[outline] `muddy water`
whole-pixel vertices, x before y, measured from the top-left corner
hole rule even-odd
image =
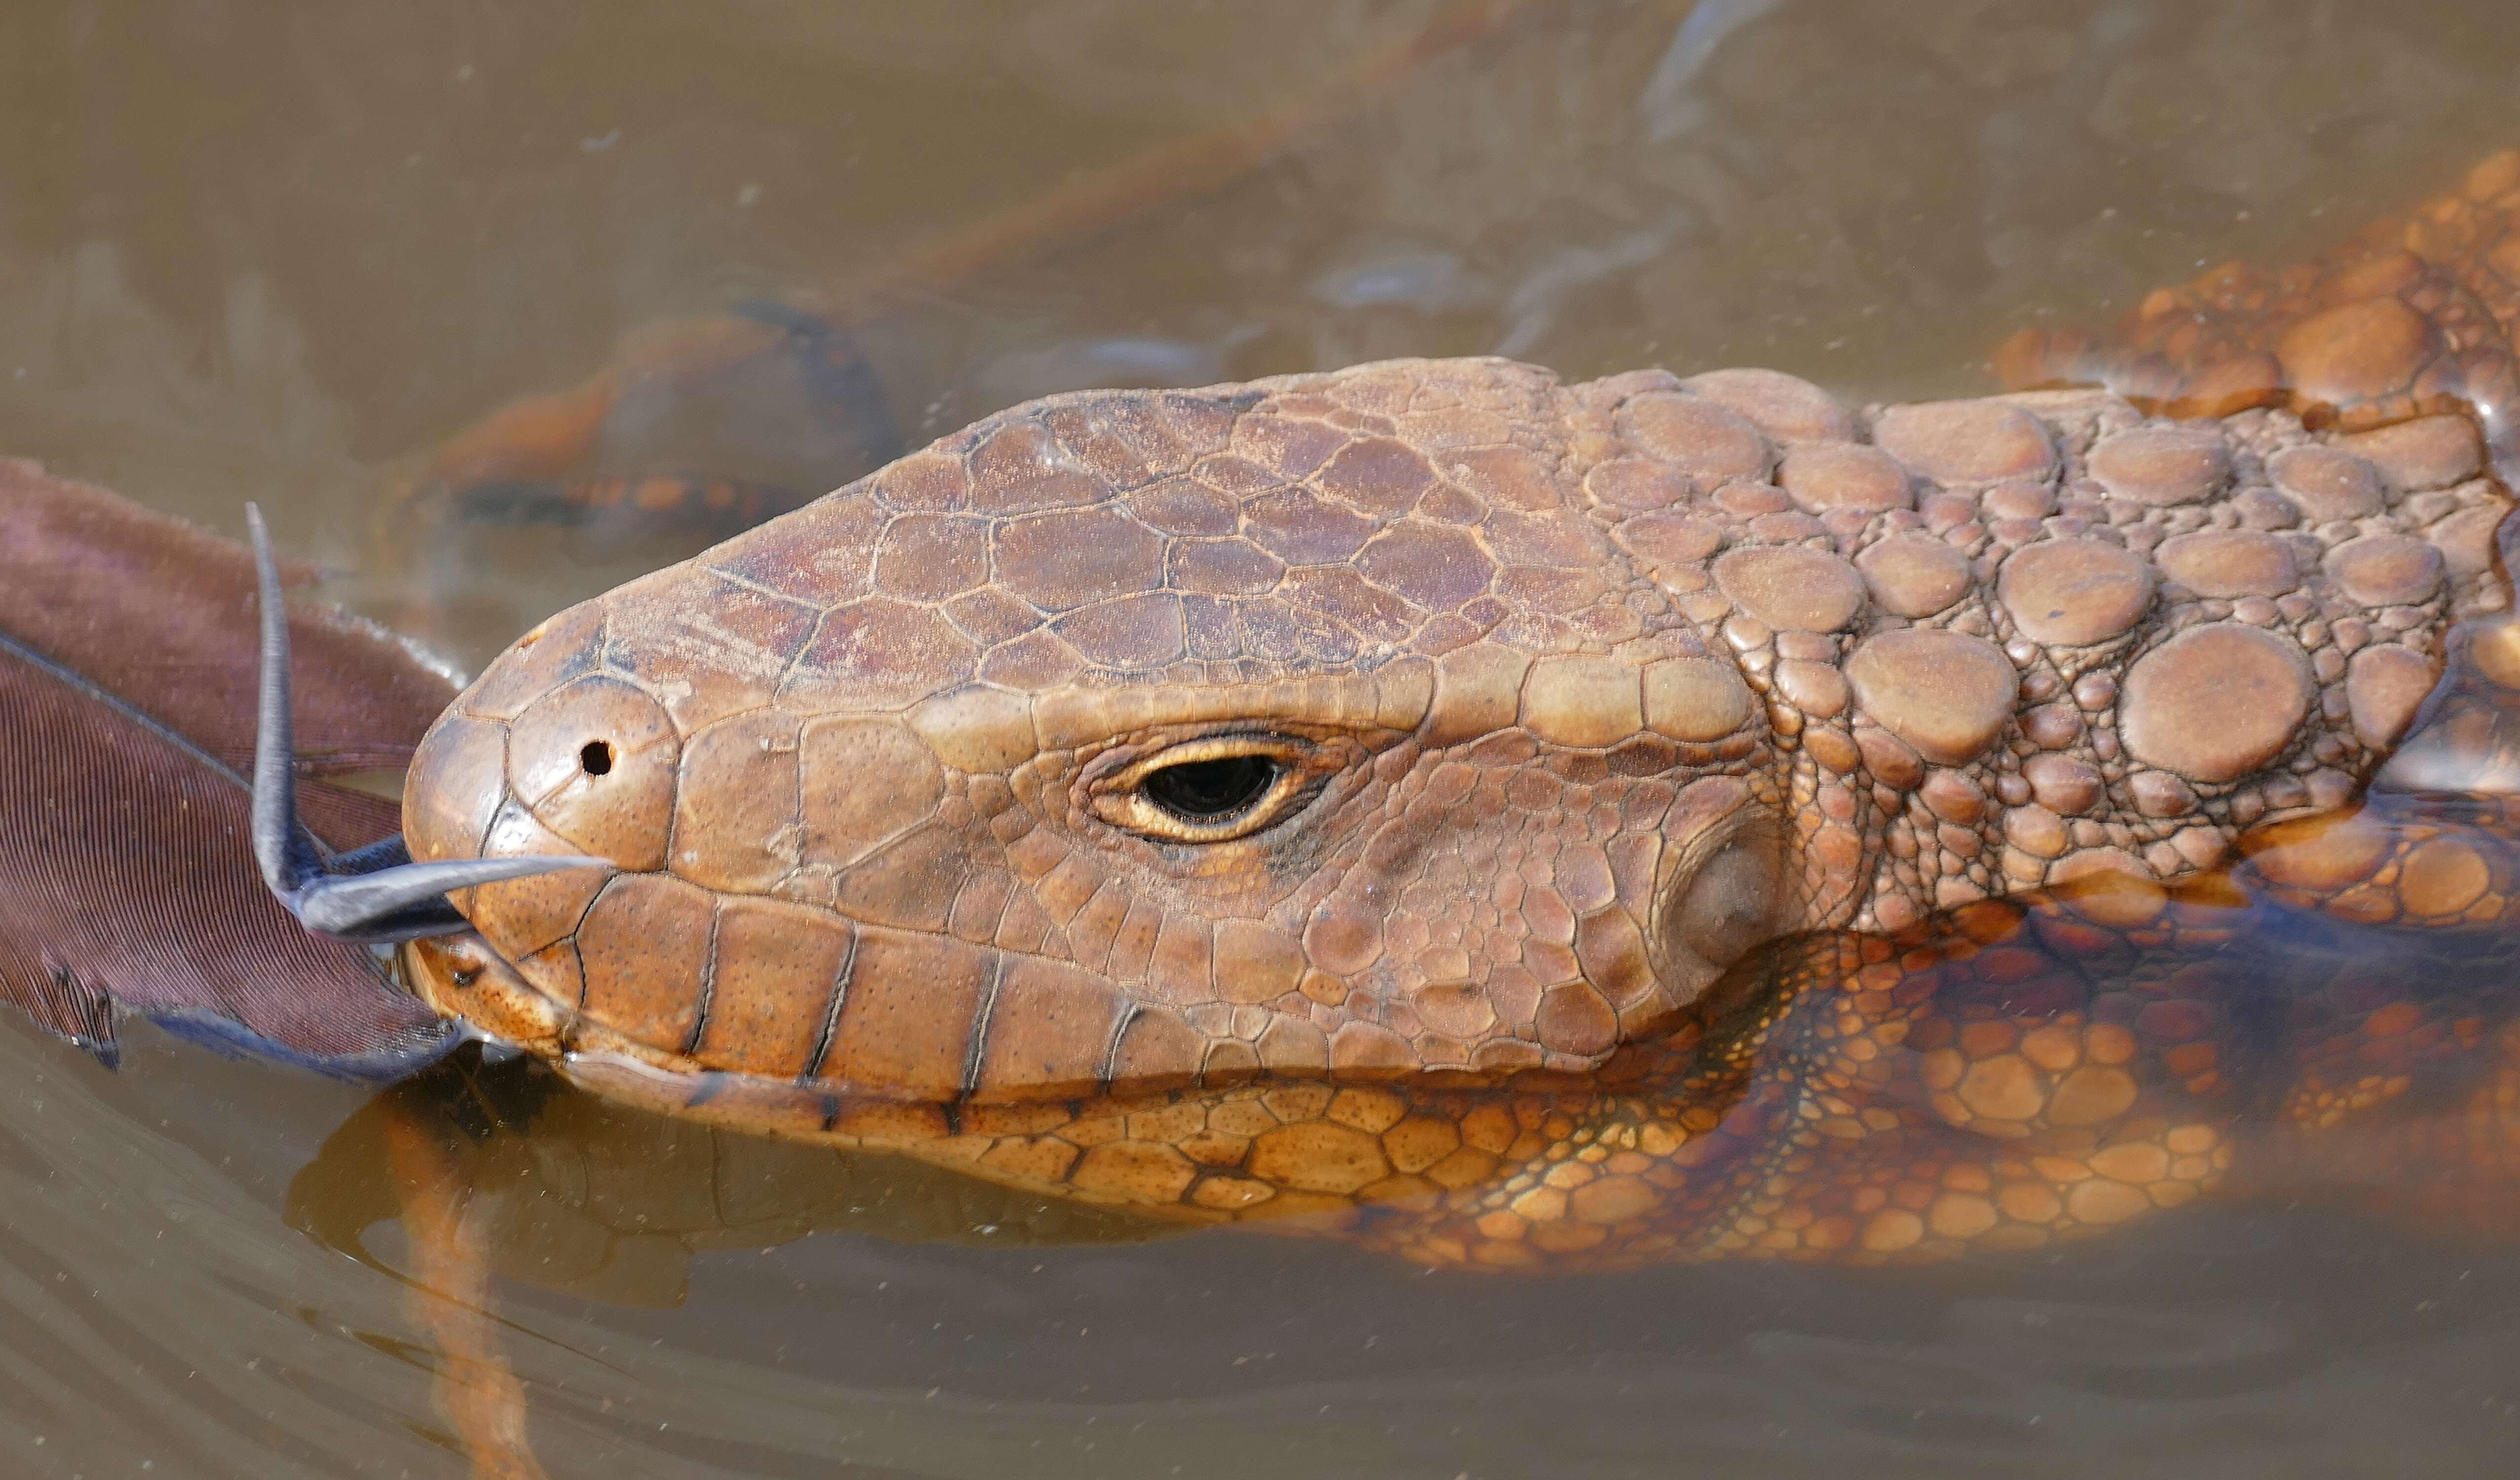
[[[334,593],[477,663],[521,626],[686,545],[594,529],[380,522],[439,443],[506,401],[580,381],[642,326],[750,302],[818,305],[846,323],[881,392],[853,413],[917,442],[1021,397],[1095,383],[1199,383],[1391,355],[1505,351],[1582,377],[1647,364],[1771,363],[1859,399],[1982,387],[1982,350],[2022,323],[2110,318],[2150,287],[2233,255],[2289,260],[2520,137],[2520,38],[2498,5],[1776,0],[1521,6],[1493,30],[1408,69],[1377,62],[1458,10],[1429,3],[1188,8],[1163,1],[857,8],[811,4],[18,3],[0,27],[0,446],[225,529],[260,497],[293,551],[329,563]],[[707,1136],[494,1074],[479,1093],[516,1116],[471,1158],[538,1454],[556,1475],[1616,1476],[1682,1473],[2472,1475],[2520,1451],[2520,1264],[2509,1249],[2317,1206],[2209,1206],[2067,1254],[1915,1274],[1719,1268],[1551,1281],[1428,1276],[1333,1246],[1244,1234],[1164,1238],[900,1167]],[[0,1474],[461,1475],[428,1398],[429,1341],[401,1304],[408,1264],[365,1095],[135,1035],[123,1073],[0,1024]],[[794,482],[828,456],[737,391],[618,421],[591,460],[613,473],[696,466]],[[1148,209],[1051,220],[1028,208],[1083,177],[1271,112],[1301,123],[1267,163],[1171,180]]]

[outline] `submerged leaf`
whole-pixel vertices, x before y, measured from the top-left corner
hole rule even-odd
[[[186,1036],[362,1079],[396,1075],[443,1051],[453,1031],[387,980],[371,952],[310,934],[262,887],[248,843],[249,793],[237,763],[251,754],[255,647],[252,569],[244,548],[24,463],[0,462],[0,996],[112,1063],[114,1009],[150,1017]],[[293,611],[300,745],[316,775],[399,765],[453,691],[450,682],[382,631],[340,617]],[[332,847],[353,847],[394,831],[399,809],[380,797],[318,783],[300,790],[308,826]]]

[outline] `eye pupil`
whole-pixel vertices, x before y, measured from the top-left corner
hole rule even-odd
[[[607,741],[594,740],[586,743],[582,748],[579,755],[581,766],[585,773],[592,776],[604,776],[611,770],[613,759],[612,748]]]
[[[1264,796],[1278,776],[1278,764],[1265,756],[1247,755],[1190,762],[1163,768],[1146,776],[1143,785],[1147,796],[1164,809],[1190,821],[1213,822],[1244,810]]]

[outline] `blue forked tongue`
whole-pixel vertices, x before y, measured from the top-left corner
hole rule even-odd
[[[260,609],[258,726],[252,783],[251,843],[263,879],[274,895],[310,930],[353,942],[391,942],[458,932],[471,927],[446,897],[453,890],[565,869],[609,866],[600,857],[548,855],[413,863],[400,834],[328,860],[297,816],[287,612],[263,519],[257,507],[248,504],[248,515],[256,565]]]

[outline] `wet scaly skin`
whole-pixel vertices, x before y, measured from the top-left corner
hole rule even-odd
[[[2415,216],[2450,254],[2395,276],[2314,269],[2242,333],[2074,344],[2074,366],[2182,356],[2183,385],[2226,374],[2271,336],[2275,378],[2210,419],[2173,421],[2102,389],[1856,409],[1791,377],[1642,372],[1578,385],[1501,360],[1392,363],[1201,391],[1060,396],[990,418],[796,513],[563,613],[527,635],[439,721],[414,764],[405,816],[416,858],[594,853],[619,868],[497,884],[458,900],[479,936],[413,948],[414,975],[439,1009],[558,1057],[604,1094],[762,1132],[907,1150],[1006,1182],[1186,1218],[1290,1217],[1432,1263],[1578,1266],[1738,1253],[1866,1260],[2031,1246],[2351,1154],[2426,1157],[2485,1179],[2512,1162],[2512,1013],[2492,989],[2508,951],[2516,862],[2496,778],[2509,767],[2507,590],[2493,536],[2510,501],[2490,472],[2472,403],[2495,364],[2477,316],[2508,336],[2505,295],[2440,296],[2508,255],[2520,162],[2501,156]],[[2153,378],[2129,387],[2194,417],[2187,393]],[[1221,811],[1175,804],[1261,777]]]

